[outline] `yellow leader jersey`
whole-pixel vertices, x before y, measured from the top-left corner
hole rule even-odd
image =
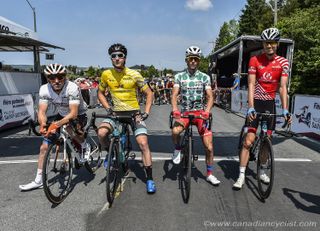
[[[139,72],[130,69],[125,67],[122,72],[118,72],[114,69],[106,70],[102,73],[99,85],[99,90],[104,91],[108,89],[111,94],[112,99],[114,106],[113,111],[124,111],[141,110],[138,102],[136,93],[138,89],[143,91],[149,86],[144,83],[144,79]]]

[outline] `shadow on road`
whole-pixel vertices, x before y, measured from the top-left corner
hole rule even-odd
[[[283,188],[283,194],[289,198],[294,204],[296,208],[301,209],[307,212],[318,214],[320,214],[320,197],[319,195],[315,195],[299,191],[293,190],[294,189]]]

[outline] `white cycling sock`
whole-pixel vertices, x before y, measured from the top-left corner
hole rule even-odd
[[[260,170],[260,175],[266,174],[265,173],[264,169],[268,168],[267,167],[267,165],[266,164],[262,164],[261,166],[262,168]]]
[[[81,145],[82,149],[85,149],[86,147],[86,141],[82,142]]]
[[[239,170],[240,168],[239,172],[240,170],[240,175],[238,176],[244,176],[245,174],[246,167],[241,167],[240,165]]]
[[[37,169],[37,172],[35,180],[36,183],[41,183],[42,181],[42,169]]]

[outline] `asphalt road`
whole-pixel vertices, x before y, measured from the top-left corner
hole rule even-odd
[[[134,145],[134,150],[138,157],[136,161],[130,161],[130,175],[123,180],[123,190],[116,199],[112,207],[108,209],[105,193],[105,170],[101,167],[95,175],[91,175],[84,169],[74,170],[73,188],[67,199],[57,206],[52,205],[46,198],[42,189],[21,193],[17,185],[27,183],[35,178],[36,160],[41,139],[34,136],[28,136],[25,128],[15,129],[0,133],[0,230],[142,230],[320,230],[320,192],[319,188],[320,170],[320,143],[301,137],[288,138],[276,135],[273,140],[276,162],[275,184],[271,196],[265,202],[259,199],[255,177],[255,164],[250,163],[245,186],[239,191],[232,190],[232,186],[238,175],[238,165],[236,148],[240,129],[243,123],[243,118],[215,107],[213,111],[213,124],[215,156],[214,173],[222,182],[217,188],[205,182],[205,167],[202,144],[198,136],[195,137],[195,151],[200,155],[192,174],[191,196],[188,204],[184,203],[179,185],[179,167],[173,165],[169,158],[173,149],[168,123],[169,105],[153,106],[152,114],[147,121],[149,132],[149,141],[154,160],[153,165],[153,174],[157,187],[156,195],[147,195],[145,189],[145,179],[138,149]]]

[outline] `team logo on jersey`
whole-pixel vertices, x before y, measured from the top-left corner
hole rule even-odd
[[[269,82],[272,81],[272,74],[270,72],[267,72],[263,73],[261,80],[265,82]]]

